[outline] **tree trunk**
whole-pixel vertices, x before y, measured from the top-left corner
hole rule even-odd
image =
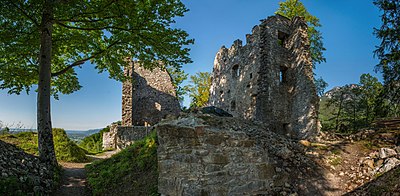
[[[339,131],[339,120],[342,108],[343,98],[344,100],[343,95],[344,97],[343,92],[340,97],[340,101],[337,115],[336,120],[336,128],[335,126],[336,131]]]
[[[40,30],[41,36],[40,44],[41,44],[40,50],[39,61],[39,77],[38,86],[37,109],[37,119],[38,141],[39,157],[41,161],[45,163],[50,164],[50,166],[56,166],[57,162],[55,154],[53,139],[51,119],[50,101],[51,85],[51,64],[52,44],[53,16],[53,10],[54,2],[51,0],[49,0],[44,3]]]

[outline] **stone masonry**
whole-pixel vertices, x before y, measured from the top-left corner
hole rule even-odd
[[[261,21],[260,25],[254,27],[251,34],[246,35],[246,45],[242,46],[242,41],[236,40],[230,48],[221,47],[215,58],[210,93],[209,104],[223,109],[230,112],[234,116],[252,120],[261,121],[269,125],[272,129],[295,138],[308,138],[316,133],[317,125],[318,98],[313,80],[313,75],[306,22],[299,16],[291,20],[278,14]]]
[[[157,68],[152,70],[148,70],[140,66],[138,62],[132,62],[133,65],[129,68],[125,69],[124,74],[132,78],[132,81],[127,81],[123,83],[122,104],[122,126],[136,126],[153,125],[155,124],[168,115],[178,115],[180,111],[179,101],[177,100],[175,89],[172,83],[171,78],[167,71]]]
[[[112,124],[110,127],[110,131],[108,132],[103,133],[103,149],[119,149],[117,150],[123,149],[130,145],[135,141],[145,138],[151,131],[154,127],[136,126],[121,126],[117,124]]]
[[[132,80],[123,83],[122,92],[122,125],[113,124],[110,128],[110,132],[103,133],[103,149],[122,149],[128,146],[137,140],[143,139],[148,134],[152,128],[151,126],[157,123],[162,119],[170,115],[175,116],[179,114],[180,110],[179,102],[176,96],[175,88],[172,83],[171,78],[167,71],[157,68],[152,70],[148,70],[140,66],[138,62],[131,62],[131,66],[123,71],[125,75],[132,78]]]
[[[210,195],[220,196],[231,195],[336,195],[329,192],[335,190],[327,181],[325,173],[306,156],[297,142],[275,132],[263,123],[252,122],[238,117],[220,117],[207,114],[183,116],[175,120],[162,122],[156,125],[158,140],[158,192],[162,195],[189,195],[193,196]]]

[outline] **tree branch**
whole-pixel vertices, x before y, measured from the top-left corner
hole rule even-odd
[[[61,22],[55,22],[58,24],[66,28],[80,30],[86,31],[99,30],[116,29],[118,30],[131,32],[135,31],[146,30],[150,30],[148,29],[128,29],[120,27],[112,26],[95,27],[90,28],[88,27],[82,27],[70,26],[65,24]]]
[[[109,45],[106,49],[100,51],[86,58],[76,61],[73,63],[69,65],[63,69],[57,72],[53,73],[51,73],[51,77],[56,77],[65,73],[72,68],[83,64],[87,61],[92,59],[95,58],[109,49],[120,42],[119,40],[118,40]]]
[[[6,0],[10,3],[16,8],[24,15],[30,20],[38,27],[40,27],[39,23],[25,12],[24,9],[22,9],[17,5],[14,3],[14,0]]]

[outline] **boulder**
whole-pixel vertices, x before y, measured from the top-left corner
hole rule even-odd
[[[399,160],[396,158],[393,157],[391,158],[386,159],[383,165],[379,170],[380,173],[383,173],[388,171],[394,168],[398,165],[400,165],[400,160]]]
[[[381,148],[379,151],[379,156],[382,160],[383,159],[396,156],[397,154],[396,150],[388,148]]]

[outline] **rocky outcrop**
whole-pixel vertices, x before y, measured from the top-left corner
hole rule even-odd
[[[52,178],[53,174],[48,168],[50,168],[45,164],[41,163],[37,157],[26,153],[22,150],[13,145],[7,143],[0,140],[0,195],[10,195],[8,194],[17,195],[46,195],[50,193],[53,187],[54,183]]]
[[[263,194],[267,195],[280,194],[320,195],[334,190],[327,181],[321,169],[305,156],[302,147],[296,142],[276,133],[263,124],[255,123],[239,118],[219,117],[205,114],[182,117],[177,120],[162,122],[156,125],[159,144],[158,153],[159,175],[159,192],[163,195],[240,195],[244,194],[251,195]]]

